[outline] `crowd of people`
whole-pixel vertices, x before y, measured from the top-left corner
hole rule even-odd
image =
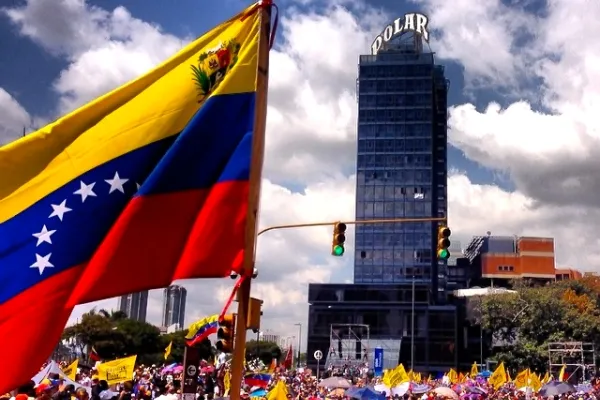
[[[493,388],[485,378],[479,376],[465,379],[461,384],[452,384],[446,377],[407,383],[399,389],[381,391],[382,381],[366,366],[329,368],[321,372],[319,378],[308,368],[289,370],[278,368],[269,373],[248,370],[242,388],[241,397],[274,400],[294,399],[303,400],[337,400],[353,398],[360,400],[392,399],[405,400],[574,400],[596,400],[600,390],[600,379],[596,378],[576,386],[555,380],[538,392],[516,387],[510,381],[499,387]],[[97,378],[93,369],[79,369],[73,384],[60,373],[52,373],[37,384],[33,381],[19,388],[13,393],[0,396],[0,400],[185,400],[182,395],[182,368],[176,369],[153,365],[149,366],[140,365],[135,370],[131,380],[111,385],[106,381]],[[198,381],[197,400],[211,400],[226,396],[229,390],[227,376],[229,366],[225,363],[217,367],[203,368]]]

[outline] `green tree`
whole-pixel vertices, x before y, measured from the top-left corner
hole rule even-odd
[[[251,340],[246,343],[246,360],[254,359],[258,357],[264,364],[269,365],[274,358],[281,362],[282,353],[282,349],[276,343],[267,341],[261,341]]]
[[[105,318],[113,322],[122,321],[120,320],[128,319],[128,317],[126,313],[122,311],[118,310],[114,310],[108,311],[102,309],[97,312]]]
[[[492,333],[495,339],[506,341],[506,345],[495,348],[494,359],[504,361],[509,368],[520,368],[524,365],[541,372],[546,370],[548,359],[548,342],[578,341],[600,343],[600,280],[594,277],[577,281],[559,282],[542,286],[532,286],[524,282],[513,285],[515,292],[484,297],[481,304],[483,328]]]
[[[160,332],[158,328],[148,323],[134,320],[126,318],[117,320],[114,324],[115,337],[121,340],[111,343],[115,357],[138,355],[138,362],[146,364],[156,363],[160,358],[159,354],[163,354],[164,360],[164,347],[162,347],[162,342],[160,338]],[[123,352],[119,355],[117,352]]]
[[[76,343],[80,350],[95,348],[101,358],[106,359],[113,359],[133,355],[138,355],[138,361],[142,363],[156,362],[159,358],[159,354],[163,353],[164,359],[164,347],[161,348],[162,343],[159,329],[150,324],[129,319],[120,312],[111,312],[91,310],[90,312],[83,315],[78,323],[65,329],[63,333],[63,339]]]
[[[185,345],[185,337],[187,333],[187,330],[182,330],[167,334],[161,336],[162,345],[164,349],[172,342],[171,356],[165,361],[168,363],[178,362],[182,362],[183,360]]]
[[[184,354],[186,330],[179,331],[161,336],[159,329],[149,323],[137,321],[128,318],[126,314],[120,311],[111,311],[101,310],[97,311],[94,309],[82,316],[78,323],[65,329],[63,333],[63,338],[76,346],[81,353],[94,347],[101,358],[109,360],[128,356],[137,355],[137,361],[146,365],[167,362],[182,362]],[[206,339],[195,346],[200,352],[201,358],[211,360],[216,351],[212,346],[210,340]],[[171,353],[168,359],[164,360],[165,350],[171,341],[173,342]]]

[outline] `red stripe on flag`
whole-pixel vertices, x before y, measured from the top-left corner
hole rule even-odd
[[[165,194],[135,197],[126,207],[94,255],[75,287],[69,302],[71,306],[116,296],[124,293],[166,287],[174,280],[204,277],[221,277],[229,275],[231,269],[239,269],[243,256],[245,221],[248,197],[248,181],[217,183],[211,190],[194,190]],[[148,248],[161,248],[160,252],[147,252]]]
[[[40,354],[48,355],[52,353],[73,309],[62,307],[67,301],[72,287],[81,273],[83,266],[71,268],[42,281],[4,303],[0,309],[0,343],[13,344],[4,346],[5,352],[1,355],[5,361],[0,369],[0,378],[2,387],[15,388],[25,383],[40,370],[41,365],[32,360],[40,360]],[[40,329],[44,330],[43,334],[44,340],[40,340]],[[23,382],[23,376],[29,377]]]

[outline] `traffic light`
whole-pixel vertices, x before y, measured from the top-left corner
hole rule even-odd
[[[234,314],[228,314],[224,316],[223,320],[219,321],[219,328],[217,332],[217,336],[218,340],[216,344],[216,348],[220,351],[226,353],[232,353],[234,347],[235,327],[236,319]]]
[[[342,256],[345,250],[344,248],[345,238],[346,224],[339,222],[337,222],[334,226],[331,255],[336,256]]]
[[[256,331],[260,330],[261,317],[262,313],[261,309],[263,302],[262,300],[254,298],[250,298],[249,309],[247,319],[247,329],[257,330]]]
[[[450,254],[449,250],[450,242],[449,238],[451,234],[450,229],[444,225],[438,226],[437,243],[437,255],[438,259],[442,260],[446,260],[449,258]]]

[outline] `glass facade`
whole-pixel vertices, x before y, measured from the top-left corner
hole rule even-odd
[[[443,66],[435,65],[433,54],[420,52],[409,46],[391,48],[374,55],[360,55],[357,85],[358,97],[358,136],[356,210],[356,219],[440,217],[447,215],[447,99],[448,83],[444,76]],[[437,223],[426,222],[368,225],[357,225],[354,283],[400,283],[414,280],[429,283],[434,294],[445,289],[446,262],[439,262],[435,256]]]
[[[145,322],[146,318],[148,298],[148,291],[143,291],[141,292],[133,293],[121,296],[118,302],[118,309],[121,311],[126,313],[129,318],[138,321]]]
[[[182,330],[185,326],[185,310],[187,295],[187,291],[184,287],[176,285],[172,285],[164,289],[163,296],[163,310],[162,327],[169,327],[176,324]]]

